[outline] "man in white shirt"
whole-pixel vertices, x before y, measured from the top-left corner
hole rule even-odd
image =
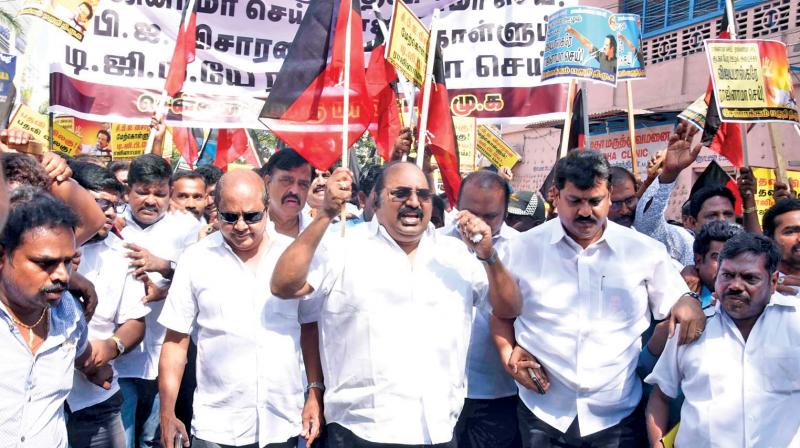
[[[73,366],[91,355],[86,336],[86,325],[80,305],[67,291],[72,261],[76,254],[75,231],[77,217],[65,204],[46,193],[38,193],[28,200],[12,204],[5,229],[0,236],[0,352],[0,447],[67,447],[67,440],[63,404],[73,385]],[[99,383],[111,378],[109,370]]]
[[[194,395],[193,447],[216,448],[223,446],[247,447],[294,448],[297,444],[297,435],[303,430],[301,417],[304,408],[302,374],[300,366],[300,319],[315,317],[304,315],[303,301],[281,301],[264,288],[272,273],[272,268],[285,247],[267,225],[266,214],[267,197],[264,184],[255,172],[235,171],[222,177],[215,190],[221,230],[186,250],[182,257],[159,321],[168,328],[160,362],[159,380],[162,403],[162,445],[171,447],[176,433],[182,434],[185,446],[189,446],[189,438],[185,428],[173,411],[186,358],[190,332],[194,332],[197,346],[197,389]],[[321,422],[322,390],[313,386],[309,391],[309,406],[319,410],[314,423],[318,430]],[[310,385],[322,384],[318,352],[315,359],[305,363]]]
[[[170,204],[170,211],[175,213],[186,212],[193,216],[205,226],[205,220],[204,215],[208,198],[205,179],[201,174],[191,171],[183,171],[177,173],[172,176],[172,180]]]
[[[73,178],[92,195],[106,216],[106,221],[95,237],[82,247],[81,262],[77,270],[93,283],[99,297],[97,309],[88,326],[88,336],[93,355],[87,361],[94,369],[113,364],[114,360],[141,342],[145,332],[144,316],[150,311],[141,301],[142,284],[133,278],[128,267],[127,251],[122,245],[122,241],[112,231],[117,218],[117,212],[123,212],[126,206],[122,199],[126,188],[107,169],[93,164],[73,164]],[[71,448],[99,447],[126,448],[125,434],[120,415],[121,411],[122,397],[116,377],[112,380],[110,389],[103,389],[96,386],[82,372],[75,370],[73,388],[67,400],[70,412],[67,427]]]
[[[726,242],[719,256],[719,268],[715,288],[719,304],[717,313],[708,320],[705,332],[695,344],[679,347],[674,340],[668,342],[653,372],[645,381],[654,385],[647,408],[648,431],[652,447],[661,446],[661,439],[667,432],[668,402],[682,391],[685,396],[675,447],[800,447],[800,377],[798,367],[800,363],[800,316],[797,299],[776,293],[780,252],[773,242],[764,236],[741,232]]]
[[[519,384],[521,402],[518,415],[524,447],[571,446],[639,446],[645,440],[643,409],[639,406],[643,387],[635,372],[643,332],[649,327],[651,314],[658,320],[668,317],[683,323],[681,342],[696,338],[702,332],[704,316],[698,302],[689,296],[680,297],[688,288],[661,244],[635,231],[607,220],[610,203],[608,161],[597,151],[574,151],[556,163],[554,187],[558,218],[520,235],[512,244],[509,268],[518,280],[522,299],[515,301],[491,301],[493,313],[499,319],[515,319],[513,336],[518,344],[508,360]]]
[[[133,160],[129,169],[129,205],[124,215],[126,224],[121,233],[135,279],[140,280],[141,294],[150,311],[145,319],[146,329],[144,341],[115,363],[123,396],[122,418],[129,447],[144,448],[158,443],[157,431],[159,423],[157,373],[159,355],[166,330],[157,321],[179,256],[188,245],[196,241],[200,225],[194,217],[184,214],[167,214],[170,195],[171,169],[168,162],[154,154],[147,154]]]
[[[327,388],[324,396],[328,448],[379,447],[386,443],[415,446],[454,447],[453,430],[464,401],[466,357],[474,304],[480,304],[486,295],[518,296],[518,289],[492,246],[491,228],[468,212],[460,212],[459,223],[463,235],[469,235],[466,245],[452,238],[437,235],[429,225],[432,193],[423,172],[413,164],[402,162],[387,165],[375,185],[376,213],[365,232],[350,232],[346,238],[331,235],[321,247],[320,242],[331,222],[351,196],[352,175],[340,167],[329,177],[324,205],[312,222],[281,256],[270,280],[273,293],[282,298],[298,298],[313,293],[321,307],[319,322],[321,360]],[[485,268],[472,262],[475,256],[485,262]]]
[[[474,308],[472,328],[467,357],[467,397],[456,427],[455,436],[459,448],[510,448],[520,446],[519,429],[517,423],[517,387],[512,377],[506,373],[490,333],[489,320],[491,309],[485,301],[482,306]],[[509,257],[508,247],[519,232],[504,223],[506,217],[511,187],[499,174],[488,170],[479,170],[468,175],[462,182],[458,197],[458,209],[469,211],[491,227],[493,244],[501,261],[507,262]],[[461,239],[461,235],[457,227],[451,224],[439,230],[441,234]]]
[[[271,156],[267,163],[260,169],[259,173],[263,178],[269,197],[268,213],[269,225],[273,227],[277,233],[294,238],[307,226],[311,219],[302,212],[306,203],[306,199],[310,189],[312,175],[314,168],[292,148],[284,148]]]

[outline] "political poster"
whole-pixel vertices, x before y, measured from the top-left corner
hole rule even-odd
[[[0,53],[0,104],[4,104],[14,100],[11,97],[12,88],[16,70],[16,56],[4,53]]]
[[[641,34],[641,16],[634,14],[614,14],[609,19],[610,28],[612,32],[612,36],[616,35],[616,48],[618,64],[617,71],[617,81],[627,80],[644,79],[646,76],[644,60],[644,55],[641,47],[642,43]]]
[[[549,18],[541,79],[545,82],[561,82],[572,79],[592,81],[616,87],[618,63],[619,43],[611,25],[617,26],[613,13],[600,8],[580,6],[562,8]]]
[[[477,130],[476,119],[473,117],[453,117],[453,122],[459,154],[460,169],[459,170],[462,176],[476,170],[476,150]]]
[[[426,71],[428,43],[430,35],[429,30],[425,26],[402,0],[396,0],[392,16],[386,50],[386,60],[392,64],[405,78],[413,82],[419,87],[423,87]]]
[[[509,168],[513,168],[520,159],[520,156],[496,133],[491,129],[483,124],[477,127],[477,141],[476,148],[482,154],[497,168],[505,167]]]
[[[31,136],[33,141],[41,145],[45,149],[49,147],[49,141],[50,137],[48,117],[35,111],[23,103],[9,122],[9,129],[14,129],[28,132]],[[53,150],[59,152],[70,155],[76,155],[80,146],[80,138],[73,132],[54,123],[53,130]]]
[[[715,39],[704,41],[720,117],[723,122],[798,122],[798,113],[797,104],[794,98],[786,47],[783,42],[771,40],[736,40]]]
[[[72,38],[78,41],[82,41],[92,18],[94,17],[95,9],[99,5],[99,0],[23,0],[22,7],[19,11],[19,15],[27,15],[41,18],[58,30],[65,33]]]
[[[773,196],[776,179],[775,173],[773,168],[755,167],[751,167],[754,176],[756,180],[755,203],[757,211],[759,222],[761,222],[764,214],[768,209],[774,205],[774,200]],[[800,189],[800,172],[796,171],[787,171],[786,173],[792,190],[797,191]]]
[[[112,124],[111,130],[112,154],[113,160],[128,159],[132,159],[144,154],[146,150],[150,127],[146,125],[138,125]]]

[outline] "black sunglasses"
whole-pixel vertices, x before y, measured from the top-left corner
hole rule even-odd
[[[231,224],[236,224],[241,217],[246,224],[254,224],[260,222],[264,218],[265,212],[264,210],[257,212],[244,212],[240,213],[226,212],[218,211],[218,215],[220,220],[226,223]]]
[[[430,189],[416,189],[409,187],[396,187],[389,192],[393,199],[397,201],[403,201],[408,200],[411,196],[415,192],[420,202],[426,202],[431,200],[433,193]]]
[[[113,207],[116,213],[122,213],[127,209],[127,204],[123,202],[113,202],[106,199],[96,198],[95,201],[100,207],[103,212]]]

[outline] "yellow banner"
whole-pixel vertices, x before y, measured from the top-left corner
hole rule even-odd
[[[515,151],[490,129],[485,124],[477,127],[477,149],[494,165],[498,168],[503,167],[513,168],[515,164],[519,161],[520,157]]]
[[[477,137],[476,120],[474,117],[457,117],[453,117],[454,126],[459,153],[460,167],[461,174],[469,173],[476,170],[476,149],[475,151]]]
[[[430,34],[428,30],[402,0],[396,0],[392,16],[390,33],[387,45],[387,60],[406,78],[421,87],[424,82],[427,60],[427,54],[428,42]]]
[[[45,148],[49,148],[49,134],[48,117],[33,110],[29,107],[25,105],[21,105],[17,112],[9,123],[9,129],[23,130],[31,134],[34,141],[42,144]],[[54,123],[53,133],[54,147],[55,151],[74,156],[78,152],[81,142],[81,138],[73,132],[65,128]]]
[[[773,168],[752,167],[753,174],[756,179],[756,186],[755,199],[758,217],[760,223],[767,209],[774,205],[774,201],[773,197],[776,178]],[[796,171],[787,171],[787,175],[789,180],[791,190],[797,191],[800,186],[800,172]]]
[[[72,132],[75,132],[75,117],[69,116],[64,116],[60,117],[54,117],[54,124],[59,126]]]
[[[53,150],[55,151],[74,156],[80,153],[82,138],[78,135],[70,130],[54,123],[53,130]]]
[[[135,125],[113,124],[111,128],[111,135],[112,157],[114,160],[123,159],[131,159],[144,154],[147,144],[149,133],[149,126],[145,125]]]

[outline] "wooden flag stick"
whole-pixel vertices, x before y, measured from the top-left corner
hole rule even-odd
[[[632,84],[630,80],[626,80],[627,97],[628,119],[630,139],[630,154],[632,165],[632,172],[635,178],[639,180],[639,174],[637,158],[636,135],[634,114],[633,103]]]
[[[571,123],[573,112],[573,100],[576,94],[577,83],[573,78],[569,84],[567,99],[565,119],[560,148],[559,153],[559,159],[563,158],[567,153],[570,148],[566,148],[569,142],[569,135],[571,128]]]
[[[425,78],[423,91],[422,106],[417,151],[417,163],[418,167],[422,168],[424,161],[424,155],[427,130],[427,123],[429,112],[431,88],[432,84],[433,67],[435,60],[436,46],[436,27],[440,12],[437,7],[433,12],[431,20]]]
[[[775,128],[776,123],[767,123],[769,132],[773,157],[775,164],[775,170],[778,180],[788,186],[789,185],[785,162],[780,146],[781,146],[780,136]]]
[[[343,117],[342,140],[342,157],[341,166],[345,169],[349,169],[348,145],[349,133],[349,114],[350,92],[350,64],[352,39],[351,20],[352,13],[348,10],[346,22],[345,45],[344,78],[343,93]],[[346,207],[343,203],[340,213],[340,218],[341,236],[344,237],[346,232]]]

